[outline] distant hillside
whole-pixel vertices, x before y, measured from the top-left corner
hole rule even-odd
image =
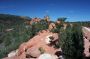
[[[12,24],[20,23],[24,22],[24,21],[29,19],[29,18],[21,16],[12,15],[6,14],[0,14],[0,23],[9,24],[9,25]]]
[[[78,24],[82,26],[90,27],[90,21],[79,21],[77,22],[70,22],[73,24]]]

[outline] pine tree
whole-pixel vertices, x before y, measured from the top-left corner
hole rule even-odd
[[[75,57],[78,59],[82,59],[80,57],[84,56],[83,55],[83,37],[82,32],[81,28],[82,30],[81,26],[75,25],[74,24],[72,28],[69,24],[66,29],[61,28],[63,29],[60,30],[59,37],[60,35],[59,43],[62,50],[62,52],[64,55],[65,59],[70,59],[75,59],[73,58],[69,58],[71,57],[67,58],[69,57],[67,56]]]

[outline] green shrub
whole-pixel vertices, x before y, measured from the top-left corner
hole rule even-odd
[[[73,56],[79,58],[83,56],[83,37],[82,30],[81,26],[74,24],[72,28],[70,25],[66,27],[68,28],[64,29],[63,28],[60,30],[59,37],[60,35],[59,43],[61,48],[64,55],[69,56]],[[68,59],[67,57],[66,59]]]

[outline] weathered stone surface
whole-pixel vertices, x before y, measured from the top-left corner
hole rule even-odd
[[[45,31],[41,31],[44,33],[39,33],[39,35],[37,35],[31,39],[27,42],[24,44],[26,45],[22,44],[21,45],[19,48],[19,50],[18,54],[19,56],[22,52],[26,51],[24,50],[30,48],[34,47],[38,48],[42,47],[45,51],[45,52],[53,54],[52,53],[54,54],[56,50],[56,49],[52,47],[54,46],[49,46],[50,42],[52,39],[48,38],[51,36],[55,37],[54,38],[54,40],[53,41],[58,39],[58,34],[56,33],[52,33],[48,31],[44,30]]]
[[[29,23],[31,25],[33,24],[31,23],[36,23],[40,21],[40,18],[33,18]]]
[[[33,57],[39,57],[41,53],[38,47],[33,47],[29,48],[26,52],[26,54],[27,54]]]
[[[90,57],[90,28],[84,27],[83,26],[84,38],[84,53],[86,57]]]
[[[30,58],[35,57],[39,57],[40,56],[42,52],[44,53],[48,53],[54,55],[55,53],[58,49],[54,48],[53,45],[56,44],[54,43],[58,41],[58,34],[57,33],[53,33],[48,30],[42,30],[42,31],[38,33],[39,34],[35,36],[27,42],[22,43],[19,48],[17,53],[16,56],[10,57],[8,58],[13,59],[13,58],[16,59],[26,59],[27,54],[31,56]],[[54,41],[55,41],[51,46],[50,44]],[[41,51],[40,50],[41,47],[43,51]],[[49,38],[52,37],[53,37],[53,39]],[[6,59],[8,59],[7,57]],[[51,41],[52,41],[52,42],[51,43]]]
[[[50,23],[49,28],[47,29],[51,30],[56,28],[56,25],[54,23]]]

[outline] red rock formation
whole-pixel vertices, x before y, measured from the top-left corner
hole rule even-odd
[[[51,30],[56,28],[56,25],[54,23],[50,23],[49,26],[49,28],[47,29]]]
[[[33,18],[32,21],[35,22],[39,22],[40,20],[40,18]]]
[[[40,21],[40,18],[34,18],[31,20],[26,22],[27,24],[32,25],[32,23],[36,23]]]
[[[84,37],[84,46],[85,50],[84,48],[84,53],[86,57],[90,57],[90,31],[88,31],[86,27],[83,27]],[[88,29],[90,30],[89,27]]]
[[[18,55],[19,55],[25,51],[25,49],[31,48],[34,47],[38,48],[42,47],[45,51],[45,52],[53,54],[54,52],[55,54],[55,48],[51,47],[53,46],[48,46],[50,43],[51,40],[53,40],[48,37],[53,36],[55,41],[56,40],[58,39],[58,34],[56,33],[52,33],[48,31],[43,30],[42,32],[44,33],[39,33],[39,35],[37,35],[31,39],[27,42],[20,45],[22,46],[19,47],[19,51]]]
[[[53,43],[51,41],[55,41],[56,42],[58,40],[58,34],[57,33],[53,33],[47,30],[42,30],[41,32],[38,33],[38,35],[34,36],[32,39],[29,40],[28,42],[22,43],[19,48],[19,46],[18,53],[16,54],[16,56],[13,57],[10,57],[10,59],[15,58],[15,59],[19,59],[20,58],[20,59],[25,59],[26,58],[26,55],[32,56],[31,57],[39,57],[41,53],[40,48],[42,48],[42,49],[44,53],[55,54],[55,53],[58,49],[54,48],[53,45],[51,46],[50,43]],[[50,37],[53,37],[53,39],[51,39]],[[5,58],[5,59],[8,59],[8,58]],[[20,57],[21,57],[21,58]]]

